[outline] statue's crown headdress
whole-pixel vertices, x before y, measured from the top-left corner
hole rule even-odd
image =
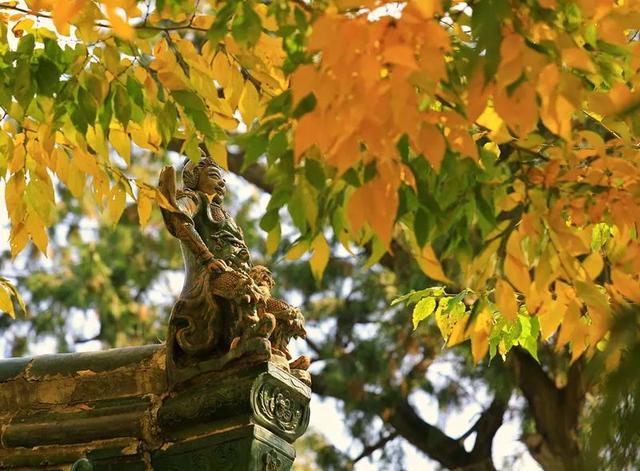
[[[221,171],[221,167],[209,157],[203,155],[197,164],[189,159],[185,161],[182,172],[182,178],[184,187],[190,189],[196,189],[198,185],[199,174],[202,168],[209,167],[214,167]]]

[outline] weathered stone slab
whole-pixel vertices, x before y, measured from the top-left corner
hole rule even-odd
[[[241,470],[289,470],[296,455],[291,443],[305,431],[309,420],[310,387],[271,362],[239,364],[221,371],[199,375],[175,391],[167,387],[163,345],[138,348],[119,349],[92,354],[86,360],[80,355],[57,355],[0,362],[4,379],[0,381],[0,469],[69,469],[77,461],[76,471],[90,465],[93,470]]]

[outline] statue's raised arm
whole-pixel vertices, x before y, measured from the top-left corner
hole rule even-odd
[[[158,188],[174,211],[162,207],[162,213],[165,224],[170,233],[182,242],[200,265],[211,270],[225,271],[229,269],[224,261],[215,258],[196,229],[193,218],[199,210],[198,185],[200,178],[193,175],[199,168],[186,170],[191,176],[187,178],[193,189],[187,188],[177,193],[176,186],[175,169],[171,166],[165,166],[160,175]]]

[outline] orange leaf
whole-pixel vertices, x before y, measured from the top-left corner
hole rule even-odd
[[[566,64],[566,65],[572,68],[580,69],[589,72],[595,72],[595,68],[592,62],[589,54],[584,49],[577,47],[571,47],[573,48],[562,49],[561,54],[562,59]]]
[[[532,84],[528,82],[523,82],[509,95],[506,88],[499,90],[494,97],[494,103],[497,113],[502,117],[505,122],[518,136],[522,137],[532,131],[536,127],[538,119],[538,110],[535,90]]]
[[[509,283],[500,279],[496,281],[495,294],[495,298],[497,307],[505,318],[512,322],[517,321],[518,305],[515,292]]]
[[[611,275],[614,288],[618,290],[625,297],[635,302],[640,303],[640,284],[636,279],[620,270],[618,267],[613,267]]]
[[[504,270],[505,274],[518,291],[526,295],[532,282],[528,270],[523,262],[524,258],[524,255],[520,246],[521,235],[515,231],[510,237],[507,246],[507,252],[504,264]]]
[[[555,64],[549,64],[541,72],[538,84],[537,90],[542,102],[540,109],[540,116],[545,126],[552,132],[562,137],[567,141],[571,139],[571,115],[575,109],[574,105],[564,95],[559,93],[559,88],[561,76],[560,71]]]
[[[477,147],[474,141],[466,130],[452,129],[447,136],[447,139],[452,148],[461,153],[461,157],[471,157],[474,161],[478,162],[479,158]]]
[[[386,62],[407,67],[411,69],[417,69],[417,64],[415,58],[414,51],[409,46],[403,45],[393,45],[388,47],[384,50],[383,57]]]
[[[434,125],[424,123],[418,134],[418,141],[416,145],[418,149],[427,159],[435,170],[439,171],[441,163],[444,157],[446,149],[446,143],[439,129]]]

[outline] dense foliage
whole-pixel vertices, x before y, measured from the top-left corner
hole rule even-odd
[[[627,345],[610,332],[617,311],[640,301],[640,245],[636,226],[640,211],[637,147],[640,124],[637,120],[640,10],[639,1],[491,0],[460,1],[414,0],[407,2],[274,0],[270,2],[240,1],[31,0],[0,2],[0,170],[11,227],[10,252],[14,258],[31,242],[58,267],[75,266],[67,275],[83,287],[72,293],[57,279],[24,282],[32,309],[52,312],[51,297],[65,299],[65,306],[97,311],[107,344],[118,343],[118,332],[148,339],[151,319],[142,287],[149,287],[164,269],[180,266],[159,235],[141,253],[136,249],[147,236],[123,229],[133,222],[146,226],[155,206],[169,204],[155,188],[155,173],[167,151],[177,151],[196,161],[202,150],[272,195],[259,226],[268,234],[264,246],[268,254],[281,254],[292,263],[308,251],[310,272],[323,289],[310,282],[304,287],[309,315],[336,318],[335,337],[311,346],[326,363],[317,391],[359,405],[352,425],[363,433],[370,413],[447,467],[490,462],[491,441],[501,423],[511,390],[517,385],[528,402],[533,431],[527,444],[538,461],[552,460],[571,470],[584,445],[576,432],[588,393],[595,391],[599,373],[613,369]],[[470,338],[470,360],[481,365],[469,370],[466,347],[459,348],[465,376],[485,374],[485,355],[506,357],[505,370],[493,363],[495,398],[475,426],[476,442],[471,452],[418,417],[407,400],[412,391],[426,386],[424,373],[440,347],[441,337],[452,347]],[[64,226],[73,245],[74,220],[87,217],[123,223],[112,234],[101,224],[94,246],[51,250],[49,240]],[[19,296],[9,278],[0,278],[0,309],[14,315]],[[362,339],[356,326],[374,323],[381,335]],[[109,247],[123,239],[131,244],[116,256]],[[413,306],[413,325],[408,324],[403,302]],[[289,218],[297,232],[284,238]],[[430,437],[427,443],[416,435],[417,429]]]

